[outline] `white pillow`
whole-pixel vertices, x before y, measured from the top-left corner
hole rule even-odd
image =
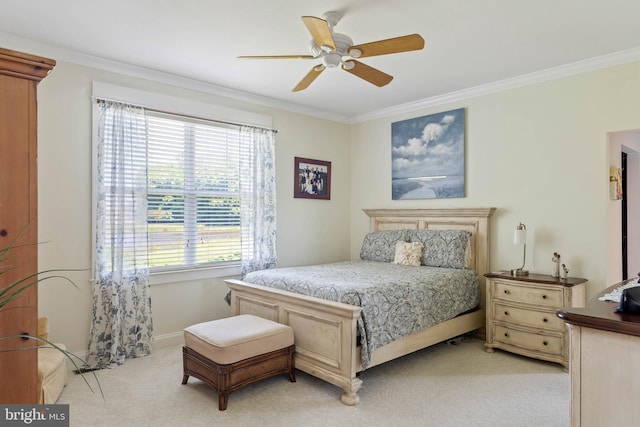
[[[414,266],[421,266],[422,251],[425,245],[421,242],[407,242],[397,241],[395,248],[395,255],[394,259],[392,263],[394,264]]]

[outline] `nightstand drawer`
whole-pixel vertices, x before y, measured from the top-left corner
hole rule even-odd
[[[562,289],[550,289],[540,288],[533,286],[526,286],[511,284],[507,282],[497,281],[493,283],[495,287],[493,294],[496,299],[526,304],[534,304],[540,306],[545,306],[551,308],[563,307],[563,293]]]
[[[550,330],[560,332],[564,332],[564,322],[554,314],[556,312],[544,312],[515,307],[503,304],[497,303],[494,306],[494,320],[512,323],[529,327]]]
[[[551,354],[562,355],[564,338],[560,336],[547,336],[518,330],[499,325],[495,325],[495,340],[499,341],[505,344],[524,348],[530,350],[542,352]]]

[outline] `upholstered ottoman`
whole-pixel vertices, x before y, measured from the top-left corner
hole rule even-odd
[[[182,384],[186,384],[190,375],[199,379],[218,390],[219,411],[226,409],[230,393],[254,382],[281,374],[288,374],[290,381],[295,383],[294,348],[294,339],[292,327],[251,315],[241,315],[192,325],[184,330],[185,344],[183,348],[183,377]]]

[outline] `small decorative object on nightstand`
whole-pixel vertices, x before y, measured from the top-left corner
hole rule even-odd
[[[523,277],[516,277],[507,273],[486,273],[486,337],[485,348],[487,352],[492,352],[497,348],[530,357],[562,364],[567,371],[570,358],[568,336],[564,323],[556,315],[556,311],[564,308],[583,307],[585,303],[585,287],[586,279],[569,277],[565,279],[556,278],[549,275],[533,274]]]
[[[560,263],[561,257],[559,253],[555,252],[554,253],[552,259],[552,272],[551,276],[555,278],[559,277],[560,275]]]

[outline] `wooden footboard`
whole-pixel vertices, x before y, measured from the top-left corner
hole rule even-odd
[[[231,290],[231,307],[233,315],[252,314],[291,326],[294,330],[294,337],[296,348],[296,368],[344,389],[341,400],[345,405],[356,405],[359,400],[357,393],[363,382],[355,375],[362,369],[360,348],[357,344],[357,319],[361,311],[361,307],[306,296],[237,280],[225,280]],[[371,367],[375,366],[443,341],[483,327],[485,319],[485,310],[478,309],[390,343],[371,353]]]
[[[225,280],[231,290],[231,309],[233,315],[244,314],[252,314],[288,325],[293,328],[296,348],[296,368],[344,389],[341,399],[345,405],[356,405],[359,399],[356,393],[363,383],[355,376],[360,365],[359,354],[356,347],[357,331],[356,323],[361,311],[360,307],[345,304],[292,293],[236,280]]]

